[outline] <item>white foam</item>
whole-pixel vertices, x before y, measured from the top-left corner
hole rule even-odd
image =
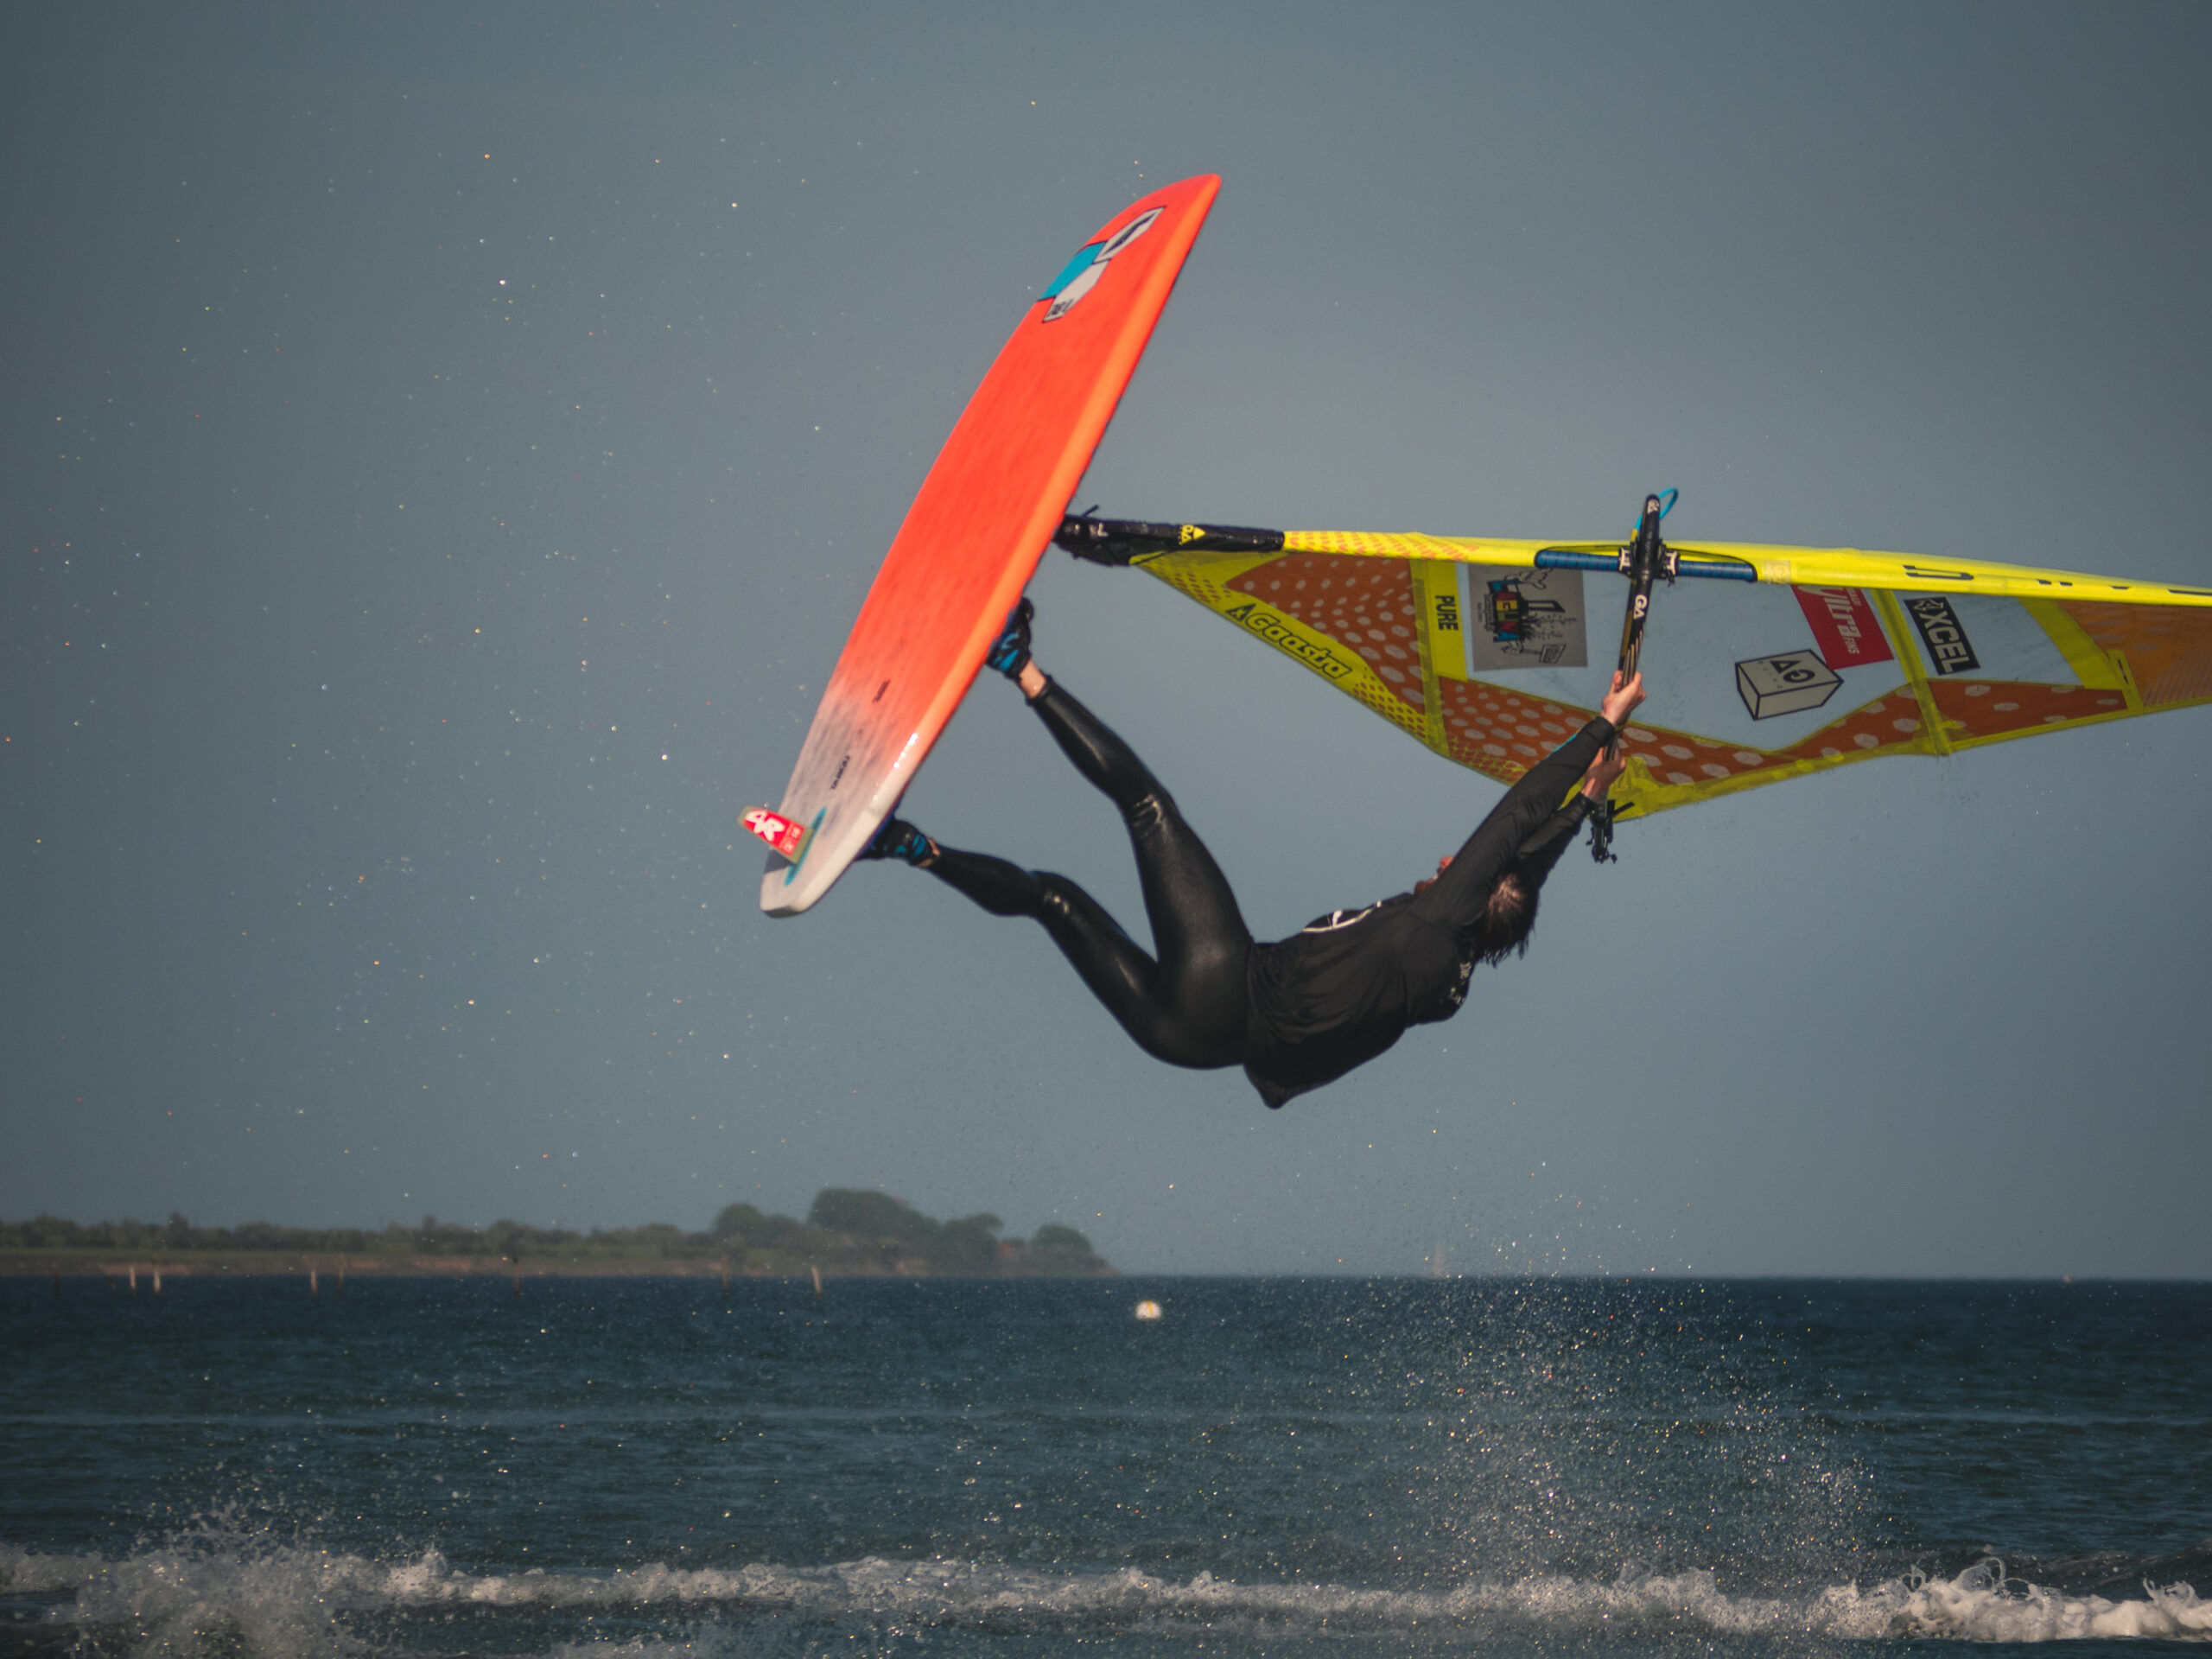
[[[1088,1574],[946,1560],[922,1562],[871,1558],[822,1567],[673,1567],[659,1562],[603,1573],[458,1571],[435,1551],[387,1562],[299,1545],[203,1535],[119,1559],[38,1554],[0,1545],[0,1592],[74,1595],[66,1622],[132,1628],[149,1651],[190,1652],[196,1639],[219,1631],[259,1655],[359,1650],[346,1631],[347,1617],[450,1608],[684,1610],[698,1617],[785,1610],[831,1623],[893,1620],[914,1625],[1055,1628],[1087,1623],[1242,1624],[1278,1630],[1513,1629],[1529,1631],[1697,1632],[1735,1636],[2014,1642],[2126,1638],[2212,1641],[2212,1606],[2185,1583],[2149,1588],[2141,1599],[2070,1595],[2007,1577],[1994,1560],[1948,1580],[1912,1575],[1863,1588],[1854,1583],[1791,1596],[1728,1593],[1707,1570],[1658,1574],[1631,1569],[1611,1582],[1553,1573],[1467,1583],[1443,1590],[1398,1590],[1312,1582],[1162,1578],[1132,1568]],[[577,1646],[573,1655],[653,1656],[690,1643]]]
[[[2093,1595],[2077,1597],[2005,1576],[2001,1563],[1992,1558],[1950,1580],[1914,1578],[1891,1581],[1862,1594],[1855,1586],[1827,1590],[1819,1599],[1820,1628],[1844,1636],[1916,1637],[2012,1643],[2124,1638],[2212,1641],[2212,1606],[2187,1583],[2146,1586],[2145,1598],[2113,1600]]]
[[[36,1553],[0,1542],[0,1592],[21,1595],[50,1594],[70,1590],[102,1563],[99,1555],[66,1555]]]

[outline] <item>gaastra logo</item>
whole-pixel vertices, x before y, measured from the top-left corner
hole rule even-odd
[[[1948,598],[1938,594],[1909,597],[1904,604],[1926,645],[1931,666],[1939,676],[1978,671],[1980,662]]]
[[[1298,634],[1278,614],[1249,602],[1223,613],[1288,654],[1297,658],[1332,680],[1341,679],[1351,672],[1351,665],[1332,653]]]
[[[1107,239],[1084,246],[1039,296],[1050,304],[1042,321],[1048,323],[1063,318],[1097,283],[1113,257],[1146,232],[1165,211],[1158,207],[1144,213]]]

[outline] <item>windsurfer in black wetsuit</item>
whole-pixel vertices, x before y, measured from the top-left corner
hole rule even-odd
[[[1031,601],[1023,599],[987,661],[1015,683],[1076,767],[1120,808],[1131,836],[1155,950],[1147,955],[1083,888],[1058,874],[1029,871],[988,855],[942,847],[904,820],[890,819],[861,856],[902,859],[936,875],[992,913],[1039,920],[1095,995],[1145,1051],[1170,1064],[1207,1069],[1239,1064],[1270,1108],[1332,1081],[1392,1046],[1408,1026],[1446,1019],[1464,1003],[1475,963],[1524,951],[1544,878],[1624,766],[1615,741],[1618,726],[1643,698],[1641,677],[1612,685],[1600,715],[1525,774],[1432,880],[1361,910],[1332,912],[1286,940],[1255,944],[1227,880],[1162,787],[1122,741],[1030,659]]]

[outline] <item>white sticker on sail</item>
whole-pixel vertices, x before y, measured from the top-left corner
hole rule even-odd
[[[1540,569],[1532,567],[1468,564],[1459,566],[1461,627],[1469,675],[1510,670],[1582,667],[1588,663],[1583,579],[1581,572]]]

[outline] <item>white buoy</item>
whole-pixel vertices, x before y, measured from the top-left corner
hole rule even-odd
[[[1159,1320],[1162,1316],[1161,1306],[1158,1301],[1147,1299],[1140,1301],[1135,1308],[1135,1317],[1140,1320]]]

